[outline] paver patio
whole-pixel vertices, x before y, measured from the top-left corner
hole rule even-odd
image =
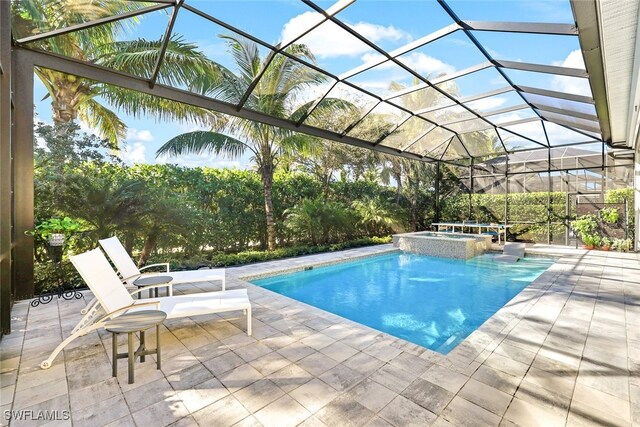
[[[227,287],[247,287],[254,309],[254,335],[246,336],[243,317],[232,313],[166,321],[162,332],[163,370],[156,371],[152,356],[136,367],[136,384],[127,384],[127,371],[122,364],[118,378],[111,378],[111,335],[103,331],[82,337],[66,349],[45,372],[38,365],[78,322],[83,301],[57,301],[32,309],[25,300],[13,305],[13,333],[0,340],[1,414],[6,425],[5,410],[70,410],[70,418],[49,425],[99,426],[103,425],[176,426],[202,425],[327,426],[367,425],[376,426],[583,425],[629,425],[640,423],[640,255],[576,250],[538,245],[531,252],[554,253],[562,258],[446,356],[434,352],[247,283],[242,278],[393,250],[387,245],[230,268]],[[219,289],[217,284],[175,286],[175,293]],[[11,425],[41,425],[47,422],[15,421]]]

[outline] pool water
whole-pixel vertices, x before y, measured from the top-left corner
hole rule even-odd
[[[252,281],[254,284],[436,351],[446,354],[555,262],[549,258],[525,258],[515,263],[504,263],[492,261],[490,253],[467,260],[448,259],[399,252],[391,254]]]

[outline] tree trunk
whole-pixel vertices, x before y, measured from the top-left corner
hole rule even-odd
[[[397,186],[396,189],[396,199],[395,201],[396,205],[399,205],[402,191],[402,176],[401,172],[397,171],[394,171],[394,178],[396,181]]]
[[[408,179],[409,198],[410,204],[411,223],[410,225],[412,231],[417,231],[417,214],[419,194],[419,180],[414,170],[410,171],[412,172]]]
[[[79,100],[82,94],[88,90],[81,84],[82,80],[74,76],[53,72],[52,81],[55,87],[55,92],[52,96],[52,119],[55,124],[67,123],[72,121],[77,118]]]
[[[326,171],[322,178],[323,192],[323,198],[326,202],[329,198],[331,173],[329,172],[328,174]]]
[[[265,164],[262,165],[262,179],[264,192],[265,210],[266,217],[268,250],[275,250],[275,227],[272,197],[273,177],[273,165],[269,160],[265,160]]]
[[[152,230],[148,235],[138,261],[138,267],[141,267],[145,265],[157,243],[157,238],[158,230]]]
[[[124,246],[127,253],[128,253],[131,257],[133,248],[135,237],[131,234],[127,234],[125,237],[124,242]]]

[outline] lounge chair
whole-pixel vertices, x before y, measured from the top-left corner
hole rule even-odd
[[[173,279],[172,284],[191,283],[220,280],[222,283],[222,290],[226,290],[226,280],[225,269],[211,269],[180,271],[170,271],[169,267],[169,263],[162,263],[149,265],[139,268],[136,265],[128,254],[118,238],[115,236],[107,239],[99,240],[100,245],[114,264],[123,281],[132,286],[136,279],[152,275],[165,275],[167,272]],[[165,270],[160,272],[155,272],[143,273],[143,270],[164,265]],[[169,286],[169,295],[172,295],[172,290]]]
[[[48,369],[57,355],[71,342],[77,338],[104,326],[105,322],[126,312],[154,308],[167,313],[167,319],[187,317],[216,313],[242,310],[246,315],[246,322],[247,334],[251,336],[251,306],[246,289],[229,290],[214,292],[207,292],[184,295],[134,300],[132,294],[143,291],[149,288],[139,289],[130,294],[125,287],[103,253],[98,248],[69,258],[100,303],[87,312],[73,330],[71,335],[62,342],[40,366],[44,369]],[[165,285],[156,285],[160,287]]]
[[[525,243],[509,242],[505,242],[503,250],[503,254],[497,255],[493,258],[497,261],[504,262],[516,262],[525,256]]]

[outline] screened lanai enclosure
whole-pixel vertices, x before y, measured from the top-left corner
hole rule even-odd
[[[78,89],[81,81],[97,82],[226,115],[235,116],[297,132],[434,165],[439,171],[435,184],[437,220],[474,220],[513,224],[512,237],[528,241],[575,245],[567,225],[582,203],[618,203],[628,207],[628,223],[633,223],[633,194],[618,191],[633,187],[637,112],[635,42],[637,2],[557,1],[553,12],[529,23],[516,2],[489,3],[486,8],[469,1],[376,2],[376,16],[368,15],[361,1],[240,2],[185,0],[128,1],[62,0],[18,0],[0,3],[1,59],[0,113],[2,190],[2,330],[9,327],[5,315],[10,299],[33,296],[33,238],[24,234],[33,227],[34,74],[60,93],[54,114],[69,115],[76,98],[62,96],[65,90]],[[274,111],[264,97],[276,91],[263,80],[270,67],[288,67],[295,63],[318,83],[296,93],[284,110]],[[458,217],[444,218],[441,214],[450,194],[440,194],[440,176],[445,166],[459,178],[458,193],[469,195],[463,209],[456,210]],[[234,67],[234,52],[224,48],[222,40],[235,40],[239,50],[257,52],[264,61],[252,64],[254,75],[240,74]],[[175,65],[186,47],[198,51],[199,72],[176,76]],[[571,54],[559,59],[541,53],[556,46]],[[326,114],[341,105],[348,114]],[[273,18],[267,25],[262,20],[267,9]],[[337,54],[347,59],[332,61]],[[236,91],[222,90],[232,84]]]

